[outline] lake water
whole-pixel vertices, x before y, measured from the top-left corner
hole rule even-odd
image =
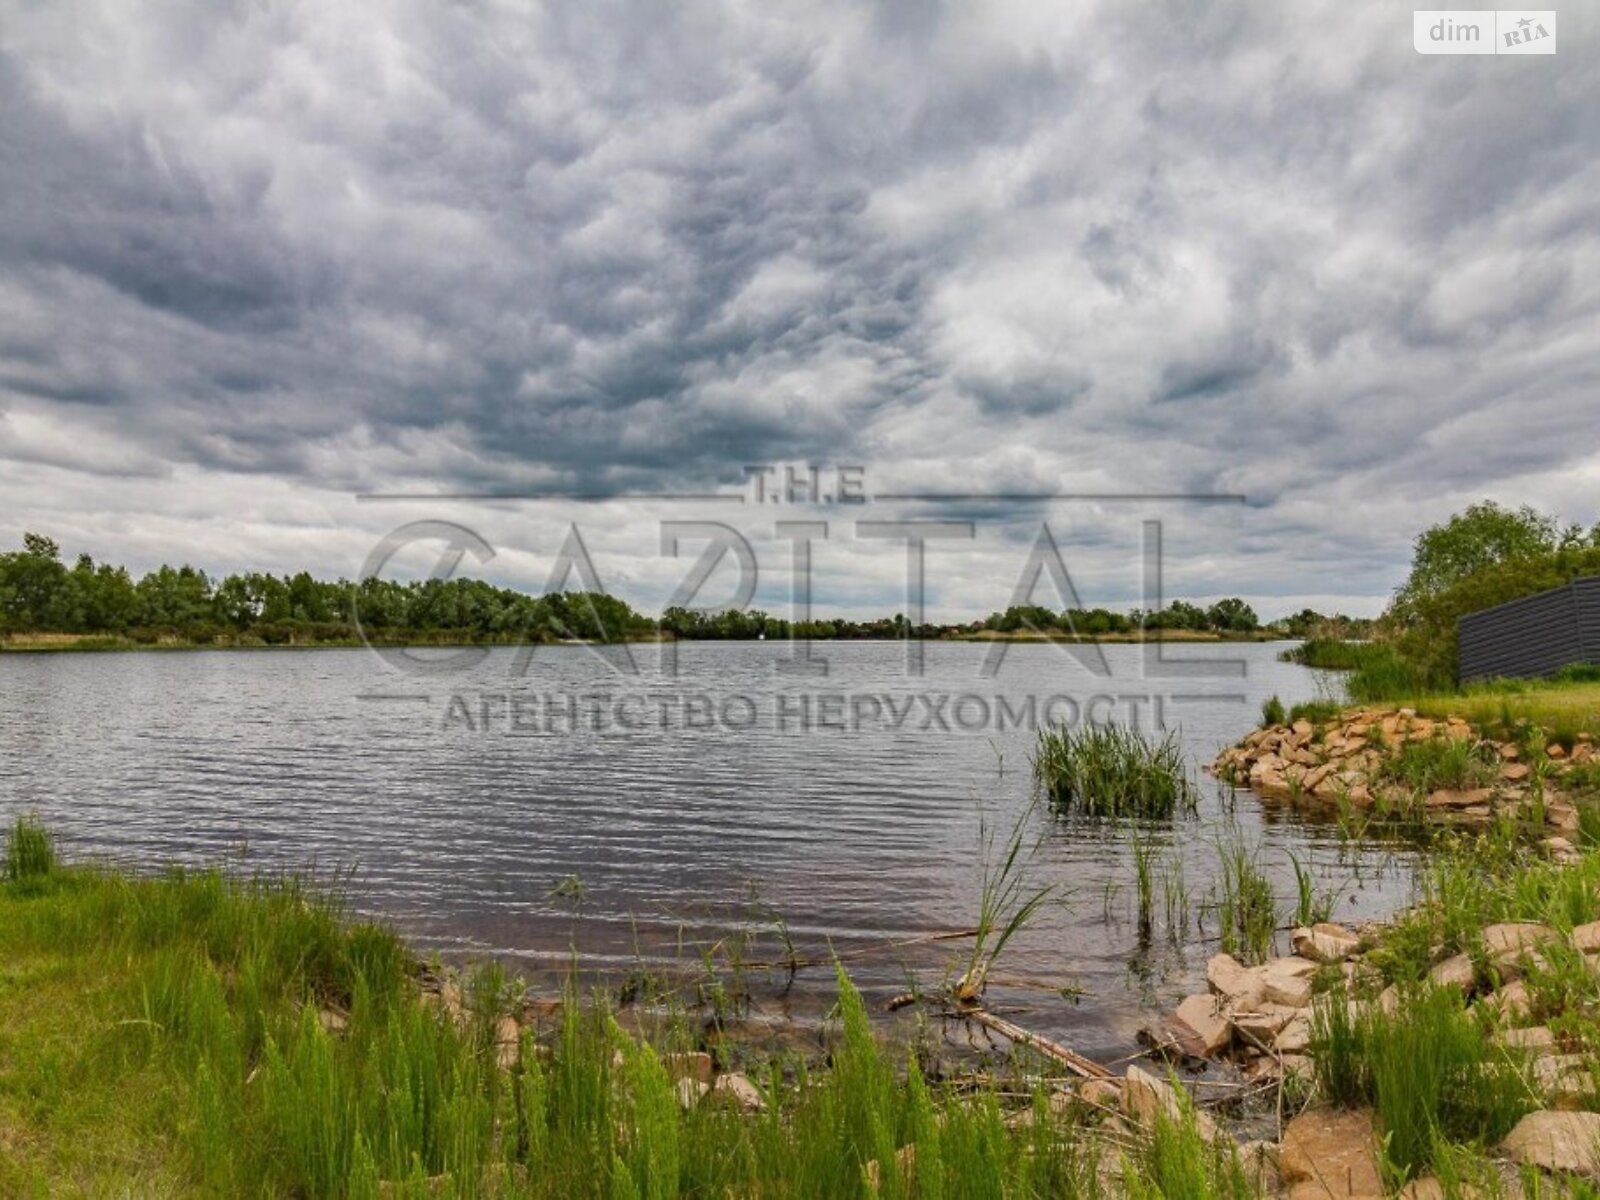
[[[1202,787],[1200,815],[1148,831],[1164,874],[1182,863],[1186,936],[1171,944],[1160,882],[1153,939],[1138,936],[1129,828],[1069,824],[1036,812],[1028,820],[1029,839],[1040,838],[1030,877],[1058,896],[1001,960],[990,1002],[1026,1011],[1015,1018],[1105,1059],[1130,1051],[1138,1024],[1200,983],[1215,927],[1216,845],[1236,827],[1277,884],[1285,922],[1293,911],[1292,857],[1311,868],[1346,920],[1387,913],[1409,898],[1409,851],[1389,845],[1343,846],[1332,827],[1271,810],[1250,793],[1232,794],[1197,768],[1252,727],[1268,694],[1290,703],[1328,690],[1312,671],[1276,661],[1283,644],[1168,647],[1168,657],[1242,660],[1243,675],[1152,679],[1147,647],[1104,646],[1106,675],[1053,646],[1013,644],[994,675],[984,673],[992,646],[932,642],[920,676],[910,675],[902,643],[822,643],[826,677],[777,672],[788,647],[770,643],[683,644],[671,671],[660,647],[495,649],[464,668],[425,674],[399,670],[365,650],[10,655],[0,656],[0,756],[4,810],[45,816],[69,856],[106,855],[135,864],[231,861],[253,867],[351,867],[353,905],[391,920],[419,946],[446,954],[497,955],[539,979],[572,962],[614,971],[695,959],[702,948],[741,929],[765,928],[747,959],[782,958],[774,920],[780,917],[801,954],[844,954],[856,979],[874,999],[905,989],[908,972],[936,983],[965,942],[884,947],[975,923],[985,826],[1003,836],[1029,808],[1032,715],[1160,722],[1178,731]],[[833,989],[826,969],[801,971],[790,1003],[821,1002]],[[1082,988],[1075,1003],[1047,989]]]

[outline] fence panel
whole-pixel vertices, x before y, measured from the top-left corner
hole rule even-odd
[[[1574,662],[1600,662],[1600,577],[1585,577],[1566,585],[1464,616],[1459,620],[1460,678],[1463,683],[1489,678],[1547,676]]]

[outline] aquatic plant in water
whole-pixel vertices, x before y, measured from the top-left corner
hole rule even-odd
[[[1053,809],[1064,814],[1103,817],[1165,818],[1195,810],[1196,796],[1177,737],[1171,732],[1158,742],[1133,729],[1107,725],[1076,729],[1061,725],[1041,731],[1034,761],[1035,780]]]

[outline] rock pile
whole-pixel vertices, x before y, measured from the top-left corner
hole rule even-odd
[[[1220,754],[1210,767],[1216,776],[1241,787],[1247,785],[1269,797],[1333,806],[1342,803],[1361,811],[1378,808],[1391,813],[1419,813],[1429,819],[1482,827],[1502,812],[1516,815],[1531,812],[1536,790],[1553,837],[1560,838],[1577,830],[1577,811],[1559,789],[1565,775],[1600,759],[1587,734],[1580,734],[1571,749],[1553,741],[1540,754],[1540,761],[1518,744],[1482,739],[1464,719],[1454,716],[1434,720],[1408,708],[1390,710],[1365,708],[1346,711],[1331,721],[1315,722],[1301,717],[1290,724],[1263,727]],[[1437,787],[1420,794],[1387,769],[1397,753],[1409,745],[1449,740],[1469,744],[1484,780],[1476,786],[1456,788]]]

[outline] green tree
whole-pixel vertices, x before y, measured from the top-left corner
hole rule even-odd
[[[1497,564],[1544,555],[1556,550],[1561,538],[1556,519],[1525,505],[1513,510],[1488,500],[1470,506],[1441,524],[1430,527],[1416,538],[1411,572],[1396,593],[1392,613],[1402,624],[1409,622],[1426,602],[1472,575]]]
[[[61,630],[72,617],[67,595],[68,569],[61,563],[59,545],[48,537],[31,532],[25,533],[23,551],[0,556],[0,619],[7,628],[19,630]]]
[[[1229,597],[1218,601],[1209,608],[1206,615],[1208,624],[1214,629],[1238,632],[1248,632],[1260,627],[1256,612],[1243,599],[1236,597]]]

